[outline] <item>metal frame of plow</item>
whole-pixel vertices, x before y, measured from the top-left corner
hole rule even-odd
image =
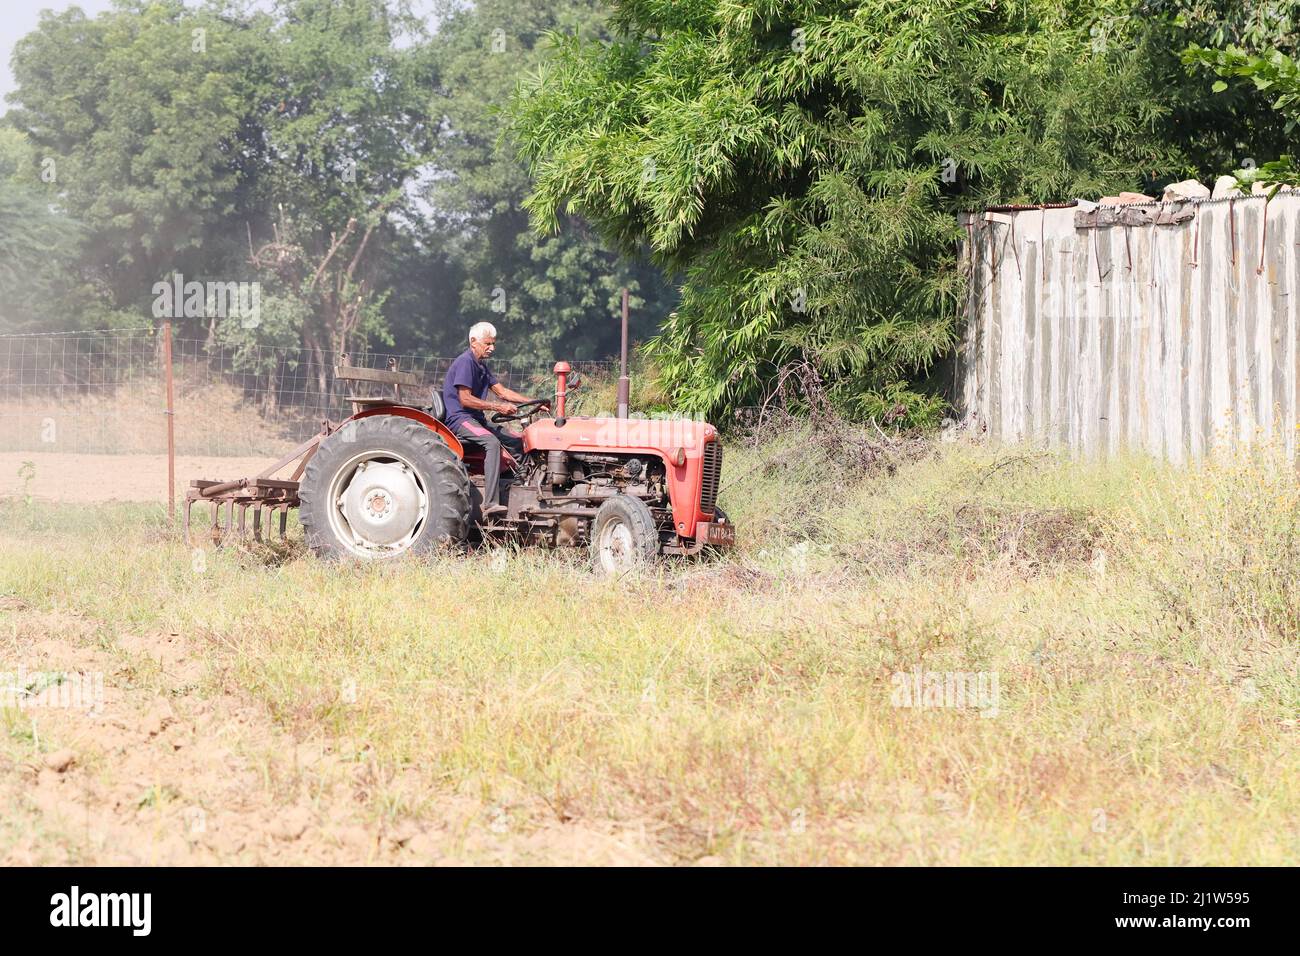
[[[318,433],[253,478],[243,478],[230,481],[192,480],[186,495],[183,526],[186,543],[193,547],[191,511],[195,503],[206,502],[211,506],[210,538],[219,547],[234,532],[245,538],[249,532],[247,517],[249,509],[254,510],[251,532],[254,541],[263,542],[263,511],[267,512],[266,532],[269,538],[273,530],[272,523],[278,513],[278,536],[282,541],[286,539],[288,510],[299,506],[299,481],[311,457],[315,454],[320,442],[340,427],[326,420]],[[402,398],[402,387],[425,388],[422,374],[400,370],[396,358],[390,358],[385,369],[350,366],[348,354],[341,355],[342,364],[334,367],[335,380],[392,387],[393,397],[347,395],[355,414],[375,405],[409,405]],[[289,479],[276,479],[271,476],[295,462],[296,466]]]
[[[186,544],[195,545],[192,535],[192,507],[199,502],[208,503],[211,509],[210,539],[214,545],[221,546],[229,536],[237,533],[242,539],[250,534],[248,511],[252,509],[251,536],[257,542],[268,540],[274,533],[281,541],[286,539],[288,510],[299,506],[299,481],[308,461],[315,453],[322,439],[332,431],[330,423],[325,421],[320,432],[254,477],[228,481],[192,480],[186,495],[183,527]],[[296,466],[290,479],[277,479],[270,476],[295,462]],[[265,538],[263,534],[263,516],[266,512]]]

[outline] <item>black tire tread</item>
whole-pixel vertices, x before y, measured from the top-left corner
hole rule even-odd
[[[593,569],[602,571],[599,555],[599,543],[600,533],[605,524],[617,517],[631,528],[635,542],[640,553],[638,563],[644,566],[653,563],[660,553],[659,533],[652,514],[645,502],[632,496],[620,494],[610,498],[601,505],[592,523],[589,542],[590,556]]]
[[[426,469],[426,489],[430,502],[430,513],[426,518],[426,529],[404,554],[427,552],[440,545],[461,546],[468,538],[470,511],[470,481],[462,462],[432,429],[416,421],[396,415],[377,415],[347,422],[337,431],[324,439],[308,463],[300,484],[300,517],[309,547],[321,557],[337,559],[351,554],[333,539],[326,508],[334,506],[326,498],[330,480],[345,459],[368,446],[385,447],[412,453]],[[344,429],[353,429],[351,441],[344,437]]]

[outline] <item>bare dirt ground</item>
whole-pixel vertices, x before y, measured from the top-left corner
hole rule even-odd
[[[103,697],[91,707],[53,706],[54,688],[24,698],[24,706],[4,711],[7,726],[0,749],[0,861],[7,865],[80,864],[106,865],[319,864],[451,865],[462,863],[597,862],[626,865],[657,863],[643,830],[557,823],[524,832],[512,827],[508,815],[467,792],[430,794],[414,779],[387,779],[365,752],[343,753],[320,741],[294,739],[275,726],[264,709],[225,688],[211,693],[203,651],[176,633],[120,634],[110,647],[94,639],[96,623],[70,612],[38,611],[10,596],[0,600],[6,659],[23,659],[29,672],[102,673]]]
[[[164,503],[166,499],[167,477],[167,459],[165,455],[127,455],[0,452],[0,497],[30,495],[33,500],[73,503],[130,502]],[[177,500],[182,500],[191,479],[230,479],[254,475],[275,461],[273,457],[221,457],[177,456],[175,469]],[[34,474],[29,480],[22,475],[24,462],[32,462]]]

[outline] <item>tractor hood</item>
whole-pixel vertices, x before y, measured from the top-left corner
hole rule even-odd
[[[553,419],[545,419],[528,426],[524,432],[525,450],[591,452],[654,453],[671,462],[677,460],[679,450],[686,459],[699,458],[703,453],[705,444],[718,438],[716,429],[708,423],[686,418],[646,419],[595,418],[571,417],[561,426]]]

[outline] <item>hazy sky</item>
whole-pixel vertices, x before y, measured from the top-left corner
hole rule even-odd
[[[78,0],[74,3],[67,0],[4,0],[4,11],[0,19],[0,114],[8,108],[3,99],[14,88],[10,68],[10,59],[15,44],[21,37],[35,29],[39,20],[39,12],[43,9],[62,11],[74,6],[80,7],[89,17],[111,8],[111,0]]]

